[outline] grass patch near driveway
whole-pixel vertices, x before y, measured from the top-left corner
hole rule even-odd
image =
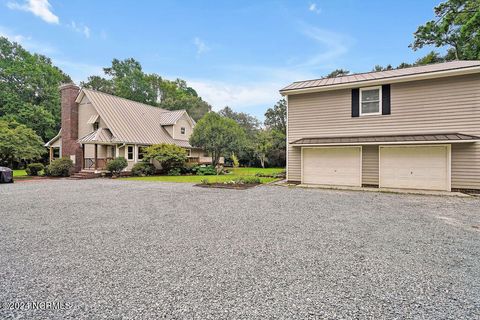
[[[228,169],[233,172],[227,174],[221,175],[200,175],[178,176],[158,176],[136,177],[121,178],[120,180],[153,181],[168,182],[191,183],[201,183],[205,179],[212,183],[221,183],[232,180],[236,178],[247,176],[254,176],[258,173],[266,175],[272,175],[280,173],[285,170],[282,168],[236,168],[232,169]],[[261,183],[268,183],[279,179],[275,178],[265,177],[260,178]]]
[[[18,170],[13,170],[13,174],[14,180],[18,180],[31,178],[31,177],[27,175],[26,170],[20,169]]]

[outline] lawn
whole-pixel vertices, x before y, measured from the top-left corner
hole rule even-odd
[[[237,168],[233,169],[228,169],[233,172],[228,174],[215,176],[192,175],[188,176],[159,176],[139,177],[135,177],[121,178],[121,180],[127,180],[154,181],[170,182],[191,183],[200,183],[203,179],[207,179],[211,182],[223,182],[227,181],[243,176],[255,176],[256,173],[269,174],[273,174],[280,173],[285,170],[282,168]],[[277,180],[276,178],[260,177],[261,183],[268,183]]]
[[[25,170],[13,170],[13,174],[14,180],[26,179],[29,178]]]

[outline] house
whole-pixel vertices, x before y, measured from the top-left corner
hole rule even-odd
[[[125,157],[128,162],[127,170],[131,169],[134,164],[142,160],[145,148],[150,145],[162,143],[174,144],[187,149],[190,162],[210,163],[211,159],[203,150],[192,147],[188,141],[196,122],[191,118],[185,110],[170,111],[97,91],[78,87],[72,83],[60,86],[61,98],[61,129],[57,136],[45,144],[50,149],[50,161],[59,157],[69,157],[74,163],[76,172],[83,170],[92,170],[97,171],[105,169],[107,161],[116,157]],[[157,167],[160,165],[154,162]]]
[[[280,90],[287,100],[287,177],[288,181],[311,184],[342,186],[374,186],[382,188],[404,188],[434,190],[471,189],[480,190],[480,61],[455,61],[394,70],[356,74],[339,77],[295,82]]]

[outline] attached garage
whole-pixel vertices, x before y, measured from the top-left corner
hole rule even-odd
[[[339,186],[356,186],[360,187],[362,184],[362,147],[358,146],[347,147],[306,147],[302,148],[302,184],[313,184]]]
[[[411,145],[407,146],[380,146],[379,155],[379,186],[382,188],[403,188],[433,190],[443,190],[450,191],[451,187],[450,181],[450,145]]]

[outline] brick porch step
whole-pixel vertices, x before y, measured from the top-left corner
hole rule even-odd
[[[90,179],[97,178],[101,176],[101,173],[96,173],[92,171],[84,170],[81,171],[76,173],[70,176],[70,179],[76,179],[74,180],[83,179]]]

